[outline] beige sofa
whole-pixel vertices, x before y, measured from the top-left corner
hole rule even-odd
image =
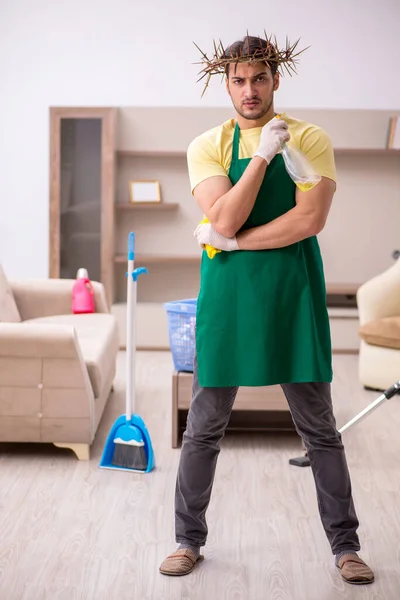
[[[89,452],[113,384],[119,343],[116,318],[109,312],[103,287],[100,283],[94,282],[96,313],[79,315],[71,314],[71,294],[74,280],[55,279],[7,281],[0,266],[0,442],[45,442],[72,449],[79,459],[89,459]]]
[[[380,390],[384,390],[400,380],[400,258],[396,263],[383,272],[363,284],[357,291],[357,299],[360,327],[359,378],[361,383],[366,387]]]

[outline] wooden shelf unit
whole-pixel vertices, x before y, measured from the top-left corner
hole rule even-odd
[[[362,283],[336,283],[326,282],[326,289],[327,295],[349,295],[354,296]]]
[[[151,267],[145,281],[141,281],[138,291],[142,341],[151,340],[151,347],[167,348],[166,329],[161,331],[165,318],[162,300],[196,297],[198,291],[200,258],[199,249],[191,233],[203,216],[191,195],[186,156],[187,148],[195,137],[233,117],[232,107],[129,107],[79,108],[51,108],[51,168],[50,255],[51,277],[58,274],[59,251],[58,244],[60,157],[58,147],[60,120],[64,118],[103,118],[102,179],[101,273],[110,305],[118,307],[123,332],[126,295],[125,273],[127,236],[130,230],[135,232],[137,241],[136,265]],[[341,331],[352,325],[352,348],[358,314],[350,312],[355,308],[357,288],[362,282],[387,268],[392,262],[391,254],[398,244],[398,190],[400,186],[399,151],[387,148],[390,118],[400,114],[390,110],[288,109],[278,106],[278,110],[322,127],[330,135],[335,153],[338,179],[337,190],[326,227],[319,237],[324,264],[331,323]],[[154,179],[160,181],[162,202],[158,204],[129,204],[129,179]],[[345,348],[338,340],[336,348]],[[370,239],[380,240],[375,245]]]
[[[145,151],[137,150],[117,150],[117,156],[122,157],[182,157],[186,158],[186,151],[182,150],[174,151],[158,149],[159,150],[143,150]]]
[[[140,202],[132,203],[124,202],[119,202],[114,206],[118,210],[140,210],[161,211],[176,210],[180,207],[179,203],[166,202],[152,203],[148,202],[138,203]]]
[[[201,258],[198,256],[178,256],[156,255],[135,255],[135,264],[139,264],[143,266],[147,264],[182,264],[193,264],[199,267]],[[115,263],[127,263],[127,254],[119,254],[115,256]]]
[[[338,155],[341,154],[362,154],[360,155],[366,154],[389,155],[399,154],[400,151],[395,149],[389,148],[370,148],[340,147],[334,147],[334,153]]]
[[[150,349],[169,350],[169,335],[165,308],[163,302],[139,302],[137,308],[137,345],[140,350]],[[357,308],[352,305],[348,306],[344,305],[340,306],[329,306],[328,311],[330,323],[333,353],[348,354],[354,354],[358,352],[359,344],[358,330],[359,326]],[[121,347],[125,347],[126,341],[126,302],[113,304],[113,310],[119,320]],[[190,295],[181,295],[180,298],[188,298]]]

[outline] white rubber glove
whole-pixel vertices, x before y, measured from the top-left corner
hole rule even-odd
[[[260,140],[258,148],[254,156],[260,156],[269,164],[275,156],[281,149],[284,142],[289,140],[290,136],[287,123],[282,118],[273,118],[262,128]]]
[[[210,223],[203,223],[198,225],[193,234],[196,239],[201,247],[208,245],[220,250],[225,251],[229,251],[240,250],[235,236],[231,238],[228,238],[216,232]]]

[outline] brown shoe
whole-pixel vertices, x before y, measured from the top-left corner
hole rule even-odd
[[[350,553],[342,556],[339,560],[338,567],[340,570],[343,580],[351,584],[355,584],[359,585],[372,583],[374,580],[374,573],[366,564],[362,559],[355,554]]]
[[[183,548],[177,550],[165,559],[160,566],[159,570],[161,574],[172,576],[181,576],[189,574],[194,568],[197,562],[200,562],[204,558],[201,554],[197,559],[193,551],[187,548]]]

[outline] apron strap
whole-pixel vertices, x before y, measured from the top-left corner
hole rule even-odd
[[[236,163],[239,159],[239,149],[240,129],[238,123],[236,122],[233,139],[232,154],[232,163]]]

